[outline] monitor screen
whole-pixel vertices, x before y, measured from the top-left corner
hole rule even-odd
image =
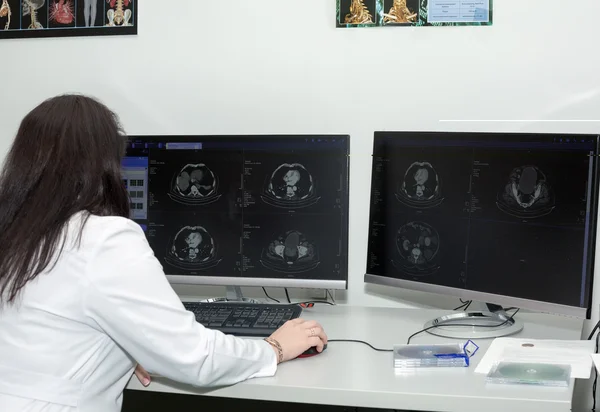
[[[442,133],[382,133],[375,134],[366,280],[426,291],[444,293],[490,303],[494,303],[580,315],[590,306],[596,226],[598,185],[596,166],[598,151],[598,136],[578,135]]]
[[[141,225],[156,256],[162,264],[166,274],[185,283],[250,286],[300,286],[344,289],[347,281],[349,137],[340,136],[131,136],[123,165],[123,178],[131,199],[131,218]]]

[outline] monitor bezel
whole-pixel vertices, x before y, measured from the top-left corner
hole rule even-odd
[[[367,258],[364,282],[370,284],[396,287],[416,291],[450,296],[463,299],[495,304],[507,307],[517,307],[523,309],[540,312],[544,312],[587,319],[591,319],[593,304],[593,292],[595,269],[596,243],[598,222],[599,204],[599,166],[600,134],[570,133],[476,132],[409,131],[395,132],[379,131],[374,134],[372,161],[371,171],[373,169],[375,160],[374,156],[377,140],[386,137],[405,137],[410,136],[414,138],[431,137],[449,138],[459,136],[470,136],[475,139],[484,137],[491,138],[500,136],[521,139],[534,137],[586,137],[595,139],[595,152],[593,157],[594,161],[592,167],[592,197],[590,201],[591,214],[589,222],[590,230],[587,247],[587,275],[590,279],[586,307],[571,306],[542,301],[520,298],[425,283],[390,277],[376,275],[368,273],[369,266],[368,261],[369,246],[367,243]],[[372,228],[373,213],[370,195],[369,218],[369,234]],[[371,182],[371,194],[375,177],[372,173]]]
[[[348,290],[349,266],[348,262],[349,252],[349,195],[350,187],[349,183],[350,165],[350,136],[346,134],[230,134],[223,135],[215,134],[202,135],[160,134],[149,135],[136,134],[126,135],[128,143],[133,140],[141,140],[151,142],[195,142],[203,139],[239,141],[241,139],[252,139],[256,138],[265,139],[303,139],[334,138],[344,140],[346,161],[345,167],[346,177],[344,184],[346,190],[344,216],[342,227],[343,232],[342,253],[345,259],[341,259],[344,265],[342,269],[343,279],[305,279],[261,278],[217,276],[174,275],[164,272],[170,284],[211,286],[271,287]]]

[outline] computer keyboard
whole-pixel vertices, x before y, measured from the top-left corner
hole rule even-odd
[[[287,321],[299,317],[302,311],[301,307],[297,305],[271,304],[258,304],[223,302],[184,302],[184,307],[189,311],[195,314],[196,320],[208,328],[217,330],[230,335],[257,337],[267,337]]]

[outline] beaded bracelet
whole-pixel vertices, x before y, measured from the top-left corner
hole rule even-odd
[[[278,364],[283,362],[283,350],[280,344],[277,340],[274,339],[269,337],[270,338],[265,338],[264,340],[276,349],[278,353]]]

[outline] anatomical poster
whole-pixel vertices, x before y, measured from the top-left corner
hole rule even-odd
[[[493,0],[337,0],[336,17],[336,27],[343,27],[421,26],[492,26],[492,6]]]
[[[137,35],[137,0],[0,0],[0,39],[50,37],[95,36],[110,35]]]

